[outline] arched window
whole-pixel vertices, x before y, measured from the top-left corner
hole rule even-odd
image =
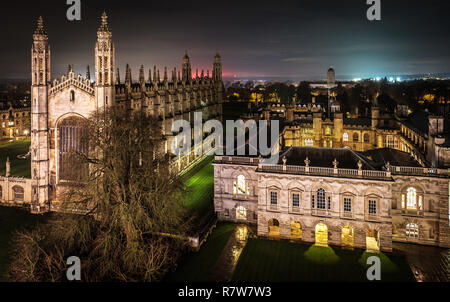
[[[326,192],[325,191],[323,188],[321,188],[317,190],[317,209],[322,209],[324,210],[326,208],[325,199]]]
[[[70,93],[70,101],[73,102],[75,101],[75,91],[71,90]]]
[[[24,199],[24,189],[22,187],[18,186],[15,186],[13,187],[14,201],[23,201]]]
[[[407,189],[407,208],[410,209],[417,209],[417,192],[415,188],[411,187]]]
[[[358,133],[354,133],[353,136],[353,140],[354,142],[358,142],[359,141],[359,137]]]
[[[370,139],[369,134],[365,133],[367,134],[364,134],[364,141],[365,143],[369,143]]]
[[[237,177],[237,181],[234,182],[233,192],[234,194],[245,195],[245,194],[249,195],[249,187],[248,183],[247,183],[244,175],[240,175]]]
[[[72,181],[84,179],[88,176],[88,166],[74,168],[74,165],[78,165],[81,163],[76,161],[76,154],[87,154],[88,150],[87,134],[84,125],[84,119],[80,117],[67,117],[58,124],[59,144],[60,149],[59,156],[59,179],[64,180],[70,180]]]
[[[343,141],[347,142],[349,139],[348,133],[344,133],[343,136]]]
[[[408,223],[406,226],[406,236],[409,238],[418,238],[419,236],[419,226],[417,224],[413,223]]]
[[[305,139],[305,146],[310,147],[314,146],[314,141],[311,139]]]

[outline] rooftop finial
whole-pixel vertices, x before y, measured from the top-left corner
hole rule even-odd
[[[44,22],[42,16],[39,16],[38,20],[37,21],[37,27],[35,31],[35,34],[40,35],[47,35],[47,34],[44,28]]]
[[[105,11],[104,11],[101,17],[102,21],[101,25],[99,29],[100,32],[108,32],[110,31],[108,25],[108,17]]]

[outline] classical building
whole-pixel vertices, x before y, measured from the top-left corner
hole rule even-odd
[[[424,167],[408,153],[389,148],[378,149],[366,152],[357,152],[349,148],[334,149],[330,148],[298,147],[288,147],[281,155],[278,165],[263,165],[259,157],[216,156],[214,163],[214,200],[215,210],[220,220],[231,221],[256,225],[258,236],[289,239],[324,245],[328,244],[351,247],[364,248],[375,251],[392,251],[392,242],[405,242],[446,247],[450,247],[449,208],[449,170]]]
[[[159,118],[166,140],[161,152],[167,152],[172,138],[171,127],[174,120],[184,119],[193,123],[194,112],[203,112],[203,119],[221,119],[223,94],[221,57],[218,53],[214,58],[212,74],[201,72],[193,77],[189,58],[187,53],[183,58],[181,71],[174,69],[169,77],[166,67],[161,79],[159,70],[154,67],[153,74],[150,70],[146,79],[143,65],[140,69],[138,82],[132,82],[131,69],[127,66],[124,83],[120,82],[119,71],[116,67],[115,50],[111,31],[108,25],[106,13],[103,13],[94,49],[95,61],[94,79],[90,78],[89,66],[85,78],[80,75],[76,75],[70,65],[67,75],[63,75],[60,80],[51,78],[51,52],[48,36],[44,28],[43,21],[40,17],[33,38],[33,43],[31,51],[32,99],[32,134],[31,152],[32,170],[32,212],[55,210],[58,199],[58,192],[70,178],[72,167],[67,167],[67,156],[70,151],[81,151],[80,136],[80,122],[94,112],[110,106],[118,106],[130,110],[142,110],[148,114]],[[176,158],[172,164],[177,171],[183,171],[202,158],[192,154]]]

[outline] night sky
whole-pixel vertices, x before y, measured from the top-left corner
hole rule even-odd
[[[176,66],[179,70],[184,50],[188,49],[193,69],[211,69],[214,55],[217,48],[222,56],[225,77],[289,77],[295,79],[324,78],[329,66],[336,68],[337,77],[372,77],[393,74],[433,73],[450,72],[450,17],[450,1],[382,0],[382,22],[371,22],[366,19],[366,0],[263,1],[233,0],[220,1],[136,0],[118,1],[82,0],[82,21],[69,22],[66,18],[66,0],[34,1],[3,1],[0,19],[2,43],[0,49],[0,78],[29,78],[30,49],[37,16],[43,15],[52,50],[52,77],[58,77],[67,70],[67,64],[74,64],[76,72],[84,74],[86,65],[94,66],[94,45],[102,11],[107,11],[116,49],[116,60],[123,79],[125,63],[130,63],[135,81],[141,64],[147,69],[157,65],[162,71],[166,64],[169,70]]]

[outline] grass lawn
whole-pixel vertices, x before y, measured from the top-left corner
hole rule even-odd
[[[169,276],[167,280],[174,282],[208,282],[208,277],[212,272],[213,266],[217,261],[236,226],[235,224],[225,223],[218,223],[216,228],[205,243],[202,246],[198,252],[192,252],[186,255],[176,271]]]
[[[16,155],[23,155],[28,153],[31,141],[28,139],[24,140],[10,142],[6,143],[0,145],[0,175],[4,176],[6,168],[5,165],[8,156],[11,163],[11,176],[30,178],[31,176],[31,159],[18,159]]]
[[[242,253],[232,278],[232,281],[303,282],[313,281],[350,282],[367,281],[366,273],[369,266],[365,264],[368,256],[377,255],[381,258],[381,281],[411,281],[415,280],[405,258],[389,254],[371,254],[361,250],[347,250],[334,247],[322,247],[285,241],[279,241],[260,239],[250,239]]]
[[[8,207],[0,206],[0,282],[4,282],[8,280],[6,275],[9,269],[9,254],[11,250],[11,243],[12,235],[14,231],[21,230],[35,226],[39,222],[43,222],[47,216],[36,215],[32,215],[29,209],[25,208],[20,208]]]
[[[205,165],[189,178],[185,183],[188,194],[187,199],[185,205],[189,210],[196,213],[200,218],[206,214],[213,208],[214,186],[214,167],[212,166],[212,162],[213,158],[209,157],[198,165]]]

